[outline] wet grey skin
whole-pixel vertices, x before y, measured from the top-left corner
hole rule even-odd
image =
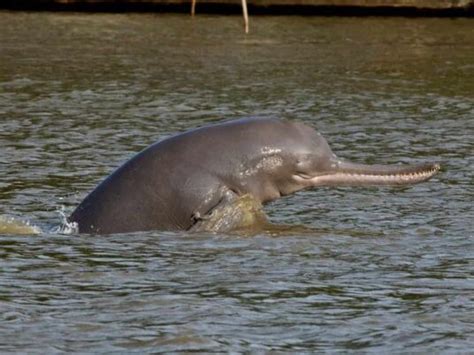
[[[331,150],[326,140],[311,127],[300,122],[275,119],[240,119],[194,129],[157,142],[127,161],[94,189],[71,214],[69,221],[76,222],[79,233],[104,234],[154,230],[206,230],[206,225],[212,225],[211,232],[225,232],[239,227],[240,222],[247,224],[253,219],[248,216],[260,205],[303,189],[325,186],[401,185],[418,183],[429,179],[440,170],[439,164],[429,163],[414,165],[368,165],[352,163],[338,158]],[[227,213],[234,208],[243,208],[240,200],[243,196],[250,197],[252,201],[250,210],[243,213]],[[254,221],[263,221],[260,217]]]

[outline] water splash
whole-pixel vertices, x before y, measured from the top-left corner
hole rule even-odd
[[[69,222],[66,213],[65,208],[62,204],[59,210],[57,210],[61,220],[61,224],[53,229],[52,231],[53,233],[66,234],[73,234],[78,233],[78,227],[77,222]]]

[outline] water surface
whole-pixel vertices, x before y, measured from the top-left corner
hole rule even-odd
[[[474,29],[471,19],[341,18],[252,16],[251,35],[243,35],[240,16],[197,16],[194,20],[185,15],[20,13],[0,12],[0,221],[29,222],[39,234],[15,235],[12,229],[0,229],[0,352],[63,352],[242,351],[255,350],[405,352],[469,352],[474,346],[473,220],[474,184],[472,168],[474,164]],[[285,231],[248,237],[155,232],[95,237],[58,232],[64,218],[99,181],[130,156],[160,138],[198,125],[250,115],[276,116],[305,121],[320,130],[340,156],[367,163],[439,161],[444,170],[428,183],[402,188],[328,188],[301,192],[266,207],[272,222],[294,226]]]

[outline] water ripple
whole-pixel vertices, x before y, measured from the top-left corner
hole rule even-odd
[[[472,218],[474,129],[473,66],[472,23],[467,19],[417,19],[256,17],[253,38],[242,38],[237,17],[199,16],[195,19],[177,15],[0,13],[2,64],[0,71],[0,352],[210,352],[280,351],[285,352],[470,352],[474,341],[473,256],[474,239]],[[302,120],[321,130],[339,156],[367,163],[410,163],[433,160],[442,164],[442,172],[426,184],[397,188],[342,188],[305,191],[275,202],[265,207],[273,222],[290,226],[252,237],[151,232],[109,236],[70,235],[61,229],[67,215],[91,188],[131,155],[162,137],[204,124],[247,115],[276,116]],[[40,229],[38,236],[3,228],[11,222]]]

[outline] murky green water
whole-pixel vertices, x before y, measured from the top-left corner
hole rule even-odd
[[[4,230],[0,236],[0,352],[83,352],[251,351],[275,349],[293,351],[443,352],[466,353],[473,349],[474,335],[474,178],[474,22],[470,19],[251,17],[251,35],[244,37],[238,16],[123,15],[48,14],[2,12],[0,16],[0,217],[26,221],[42,230],[39,235],[14,235]],[[58,226],[93,186],[132,154],[165,135],[221,119],[259,114],[305,120],[323,132],[338,155],[367,163],[440,161],[444,171],[428,183],[402,188],[337,188],[302,192],[266,207],[272,221],[296,226],[279,234],[245,237],[156,232],[95,237],[57,233]],[[315,229],[314,233],[303,232],[301,224]]]

